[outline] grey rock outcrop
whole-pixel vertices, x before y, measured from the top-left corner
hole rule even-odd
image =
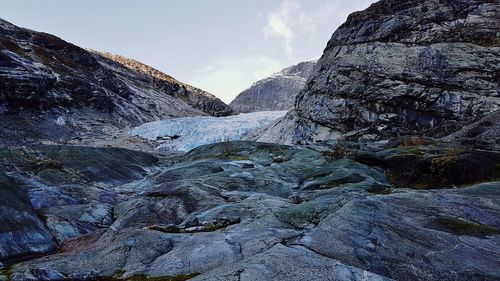
[[[500,49],[499,22],[500,7],[496,0],[473,0],[469,1],[453,0],[440,1],[434,0],[381,0],[363,11],[350,15],[345,23],[334,33],[305,88],[297,98],[294,111],[283,119],[286,124],[274,124],[265,135],[283,139],[278,132],[286,130],[292,134],[287,137],[292,142],[309,142],[323,138],[317,135],[329,130],[334,134],[345,134],[353,139],[366,135],[370,138],[384,138],[400,135],[411,134],[435,136],[450,133],[449,128],[456,128],[473,122],[500,107]]]
[[[65,147],[43,146],[30,149],[22,149],[2,150],[2,167],[0,171],[0,190],[2,195],[0,199],[0,260],[8,260],[48,253],[55,250],[57,246],[68,240],[110,225],[112,221],[111,205],[116,202],[116,195],[104,187],[124,184],[144,177],[147,173],[146,169],[155,165],[158,159],[148,154],[113,148],[105,149],[71,146]]]
[[[0,184],[2,192],[8,191],[9,198],[25,198],[22,202],[0,199],[0,237],[4,238],[15,232],[10,239],[0,241],[0,261],[7,265],[0,273],[1,280],[138,280],[158,277],[167,280],[309,280],[499,280],[498,255],[500,251],[500,167],[494,164],[500,160],[499,153],[482,150],[462,150],[440,143],[410,147],[399,146],[366,150],[344,144],[344,153],[337,147],[324,144],[306,147],[248,142],[226,142],[199,147],[185,154],[159,157],[124,149],[65,146],[44,146],[21,149],[0,149]],[[495,169],[474,179],[483,183],[452,189],[447,187],[464,183],[455,176],[491,167]],[[414,170],[414,179],[401,188],[393,172],[402,165]],[[23,184],[22,188],[12,185],[9,178],[15,178]],[[478,156],[485,160],[482,167],[473,161]],[[423,163],[437,164],[434,169],[424,169]]]
[[[48,34],[20,28],[0,19],[0,121],[2,125],[0,130],[1,144],[28,142],[32,140],[67,140],[86,132],[96,135],[108,135],[113,129],[139,125],[146,122],[173,117],[207,115],[221,116],[231,114],[232,109],[214,96],[206,92],[183,83],[150,67],[135,61],[111,54],[88,51]]]
[[[65,145],[39,145],[0,148],[0,280],[306,280],[500,280],[500,153],[498,149],[498,82],[498,23],[494,21],[498,1],[476,0],[382,0],[365,11],[352,15],[334,36],[292,111],[282,119],[257,132],[254,137],[289,143],[306,142],[343,135],[344,139],[292,146],[279,144],[241,141],[216,143],[198,147],[186,153],[168,152],[153,154],[120,148]],[[77,50],[90,56],[68,56],[84,62],[74,65],[68,60],[66,46],[46,59],[59,61],[42,65],[25,61],[34,54],[24,54],[36,36],[46,36],[15,28],[22,50],[12,45],[1,52],[0,71],[11,90],[10,103],[0,106],[0,111],[13,113],[17,93],[31,93],[18,105],[32,106],[17,112],[7,125],[34,129],[29,122],[41,112],[53,111],[61,117],[37,130],[53,130],[71,121],[61,110],[89,112],[96,123],[99,116],[127,117],[116,112],[106,113],[106,100],[74,100],[74,104],[63,106],[67,97],[44,91],[52,78],[66,85],[71,73],[86,65],[85,58],[102,81],[92,80],[91,88],[110,79],[125,89],[134,89],[143,80],[169,79],[134,61]],[[384,142],[350,142],[347,138],[375,139],[414,132],[439,136],[443,138],[403,137]],[[473,123],[450,135],[446,128],[455,128],[476,119]],[[70,72],[60,77],[54,75],[52,67]],[[60,41],[50,37],[42,42],[58,45]],[[0,125],[0,136],[9,130]],[[113,105],[115,95],[106,93]],[[37,97],[38,90],[49,96]],[[132,70],[150,74],[131,74]],[[421,69],[414,65],[422,59]],[[145,116],[137,110],[136,118]]]
[[[296,65],[286,68],[279,72],[271,76],[254,83],[251,87],[239,94],[230,104],[236,111],[246,113],[260,111],[273,111],[288,110],[292,108],[297,95],[304,87],[307,79],[312,72],[318,60],[303,62]]]

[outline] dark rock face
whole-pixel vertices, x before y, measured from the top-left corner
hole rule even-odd
[[[21,280],[139,280],[149,277],[161,277],[167,280],[256,280],[306,280],[310,279],[367,280],[499,280],[497,255],[500,251],[500,174],[475,178],[476,183],[452,190],[438,183],[429,190],[423,190],[419,182],[413,181],[399,188],[390,175],[398,156],[400,165],[417,166],[424,160],[449,156],[453,147],[442,143],[381,147],[368,151],[355,144],[344,143],[334,146],[324,144],[306,147],[247,142],[228,142],[199,147],[185,154],[158,157],[125,149],[52,146],[0,150],[0,189],[10,199],[0,198],[0,237],[11,237],[0,241],[0,260],[8,267],[0,272],[0,279]],[[485,158],[498,160],[495,152],[480,150]],[[456,174],[440,173],[441,177],[451,182]],[[479,153],[471,151],[456,151],[456,156]],[[401,159],[404,154],[418,156]]]
[[[450,122],[455,122],[455,128],[472,122],[498,108],[500,104],[499,84],[500,45],[498,13],[500,8],[496,0],[474,0],[470,1],[450,0],[445,1],[431,0],[382,0],[363,11],[352,14],[344,24],[333,34],[304,91],[297,97],[293,121],[286,124],[275,124],[274,128],[292,127],[290,139],[294,141],[311,141],[323,138],[318,134],[327,130],[355,136],[374,135],[379,138],[415,133],[422,135],[445,135]],[[362,134],[350,134],[359,130],[364,130]]]
[[[71,238],[91,232],[112,222],[111,204],[116,203],[116,195],[102,187],[125,184],[131,181],[143,178],[147,174],[146,169],[157,164],[158,158],[147,154],[120,149],[100,149],[81,147],[43,146],[30,149],[6,149],[0,151],[2,166],[0,173],[0,190],[2,195],[0,199],[0,237],[2,237],[0,245],[0,260],[10,260],[38,254],[44,254],[54,251],[58,245]]]
[[[239,94],[230,104],[235,110],[244,113],[260,111],[271,111],[288,110],[292,108],[297,94],[303,89],[308,78],[313,71],[317,61],[307,61],[287,68],[269,77],[255,83],[248,89]]]
[[[59,138],[67,139],[73,132],[89,130],[97,131],[96,127],[103,126],[122,128],[169,117],[191,116],[208,114],[218,116],[231,114],[231,108],[209,93],[182,83],[152,68],[135,61],[112,55],[88,51],[66,42],[52,35],[33,31],[17,27],[0,19],[0,117],[3,127],[1,131],[3,143],[15,134],[20,141],[24,135],[16,135],[16,131],[28,131],[33,130],[33,134],[27,133],[27,138],[52,140]]]
[[[0,199],[0,260],[9,260],[28,255],[33,255],[46,253],[56,249],[56,245],[51,234],[40,218],[38,217],[24,192],[24,187],[3,172],[0,172],[0,191],[2,195]]]

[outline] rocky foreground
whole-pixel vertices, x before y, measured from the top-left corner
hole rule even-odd
[[[230,142],[203,146],[182,155],[158,156],[116,148],[95,148],[68,146],[43,146],[1,150],[0,259],[3,264],[0,280],[188,280],[378,280],[498,280],[500,276],[500,153],[461,147],[418,138],[410,138],[379,146],[363,147],[355,143],[327,144],[312,146],[289,146],[248,142]]]

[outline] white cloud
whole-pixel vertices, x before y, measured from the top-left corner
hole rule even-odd
[[[283,69],[285,66],[276,60],[262,56],[254,56],[256,57],[239,58],[222,60],[221,62],[200,68],[208,71],[200,72],[199,76],[187,80],[187,83],[205,90],[215,95],[228,104],[241,92],[249,87],[255,82]]]
[[[344,22],[349,13],[366,8],[370,4],[377,0],[315,0],[313,5],[307,0],[282,0],[280,6],[275,10],[268,14],[266,24],[263,30],[265,39],[279,39],[283,40],[286,54],[292,57],[299,44],[297,39],[304,40],[309,37],[314,36],[319,31],[324,30],[333,33],[334,29]]]
[[[277,8],[266,15],[263,31],[264,38],[269,41],[269,45],[278,49],[270,48],[253,55],[245,55],[241,58],[223,58],[219,60],[212,60],[193,72],[191,79],[185,79],[189,83],[212,93],[227,103],[233,100],[236,95],[247,88],[253,83],[295,63],[306,60],[311,57],[316,55],[305,52],[300,48],[305,48],[307,41],[322,45],[317,48],[322,49],[336,27],[345,21],[348,14],[354,11],[363,9],[377,0],[315,0],[313,4],[308,0],[282,0]]]
[[[291,22],[291,17],[295,15],[298,11],[300,14],[300,7],[295,0],[284,0],[281,4],[278,10],[270,13],[267,18],[267,24],[264,29],[264,33],[267,38],[272,37],[276,37],[284,39],[285,43],[285,50],[288,55],[292,55],[293,51],[292,43],[295,35],[290,24]]]
[[[275,16],[271,16],[269,20],[268,26],[266,30],[267,34],[274,34],[283,37],[286,43],[286,50],[287,54],[291,55],[293,51],[292,46],[293,34],[290,28],[285,24],[283,20]]]

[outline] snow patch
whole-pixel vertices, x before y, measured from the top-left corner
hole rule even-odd
[[[265,111],[224,117],[213,117],[201,116],[176,118],[165,120],[146,123],[135,128],[129,132],[130,135],[158,142],[160,148],[166,148],[172,150],[176,150],[187,151],[202,145],[226,141],[232,141],[241,140],[244,136],[258,128],[264,126],[285,115],[287,111]]]

